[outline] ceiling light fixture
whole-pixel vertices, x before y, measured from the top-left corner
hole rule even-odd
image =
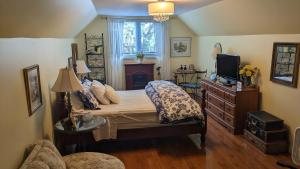
[[[158,22],[164,22],[168,20],[171,15],[174,15],[175,7],[174,3],[172,2],[168,2],[161,0],[157,1],[159,2],[153,2],[148,4],[148,12],[150,16],[153,16],[153,19]]]

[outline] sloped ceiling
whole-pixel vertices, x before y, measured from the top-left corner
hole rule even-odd
[[[180,15],[179,18],[186,24],[196,33],[199,35],[242,35],[265,34],[300,34],[300,0],[224,0]]]
[[[154,2],[159,0],[93,0],[94,3],[96,8],[99,15],[121,16],[146,16],[148,15],[147,10],[147,4],[150,2]],[[171,1],[175,3],[175,10],[176,14],[181,14],[188,11],[202,7],[215,2],[219,1],[221,0],[165,0],[167,1]]]
[[[17,37],[52,38],[72,38],[78,33],[98,15],[93,4],[90,0],[0,0],[0,37],[5,38]]]

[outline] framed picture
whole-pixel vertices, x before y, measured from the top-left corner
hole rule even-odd
[[[273,46],[273,52],[272,63],[270,79],[273,82],[292,87],[297,88],[298,74],[299,69],[300,53],[300,43],[274,43]]]
[[[29,116],[31,116],[35,111],[41,107],[43,103],[42,98],[41,86],[40,79],[39,65],[34,65],[23,69],[24,78],[25,82],[26,93],[27,99],[28,108]]]
[[[191,46],[192,38],[190,37],[175,37],[171,38],[171,57],[190,57],[191,55]]]

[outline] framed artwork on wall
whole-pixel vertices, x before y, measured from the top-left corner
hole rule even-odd
[[[299,69],[300,51],[300,43],[274,43],[273,46],[273,51],[272,62],[270,80],[273,82],[292,87],[297,88],[298,76]]]
[[[25,85],[27,100],[28,109],[29,115],[30,116],[34,113],[41,107],[43,103],[42,98],[41,86],[40,79],[39,65],[34,65],[23,69],[23,73],[24,77]]]
[[[171,57],[190,57],[191,55],[191,46],[192,38],[190,37],[172,37],[171,40]]]

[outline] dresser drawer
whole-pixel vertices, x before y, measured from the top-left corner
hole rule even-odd
[[[232,94],[225,92],[224,95],[225,100],[234,104],[236,103],[236,96]]]
[[[218,89],[212,86],[211,87],[210,85],[208,90],[212,93],[219,97],[224,98],[224,91]]]
[[[208,92],[207,98],[208,102],[214,105],[222,110],[224,110],[224,106],[225,102],[222,100],[216,97],[209,93]]]
[[[230,103],[225,103],[225,109],[224,109],[226,113],[227,113],[233,116],[235,115],[236,109],[235,105],[229,104]]]
[[[222,119],[224,118],[224,112],[223,111],[219,109],[215,106],[213,104],[207,103],[207,109],[218,117]]]
[[[233,116],[226,114],[228,113],[224,113],[224,121],[228,124],[232,126],[234,126],[234,117],[231,117]]]

